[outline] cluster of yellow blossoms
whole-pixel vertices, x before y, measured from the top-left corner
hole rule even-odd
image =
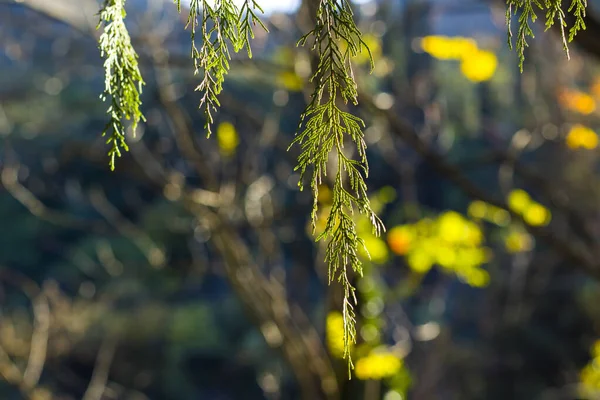
[[[582,91],[568,88],[559,90],[558,95],[558,101],[561,106],[568,110],[584,115],[589,115],[597,111],[597,101],[600,97],[600,79],[596,79],[591,88],[591,95]],[[578,149],[580,148],[590,150],[597,148],[599,143],[599,139],[597,133],[589,127],[578,123],[572,126],[567,134],[566,141],[566,145],[571,149]]]
[[[421,39],[421,47],[425,52],[438,59],[445,60],[459,60],[461,63],[460,68],[463,75],[470,80],[474,82],[479,82],[486,81],[492,78],[497,68],[498,62],[496,55],[492,52],[479,49],[475,40],[463,37],[433,36],[427,36]]]
[[[489,274],[479,267],[489,260],[489,249],[483,246],[483,234],[479,226],[455,211],[448,211],[441,214],[436,218],[426,218],[414,224],[396,226],[390,230],[387,238],[390,249],[396,254],[404,255],[410,268],[419,273],[424,273],[430,270],[434,265],[438,265],[447,271],[451,271],[470,285],[477,287],[485,286],[489,281]]]
[[[531,250],[533,246],[533,239],[531,235],[518,224],[510,224],[511,220],[510,214],[505,210],[499,208],[482,201],[473,201],[469,206],[467,212],[469,216],[475,220],[483,220],[502,227],[509,226],[504,238],[505,249],[510,253],[517,253]],[[525,222],[532,226],[540,226],[547,225],[551,219],[551,214],[549,210],[541,204],[531,199],[528,193],[521,189],[515,189],[510,192],[507,199],[509,208],[516,213],[522,216]]]

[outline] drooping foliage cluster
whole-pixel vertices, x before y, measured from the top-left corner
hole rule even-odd
[[[508,28],[508,44],[512,49],[513,43],[512,36],[511,21],[513,13],[518,15],[518,26],[515,43],[519,59],[519,66],[522,72],[525,57],[524,53],[525,49],[529,45],[527,41],[528,37],[533,38],[535,37],[532,25],[538,18],[537,12],[545,12],[545,26],[546,30],[552,28],[557,21],[560,28],[563,46],[568,58],[568,43],[573,40],[578,31],[585,29],[585,24],[584,20],[587,4],[587,0],[569,0],[570,4],[565,8],[566,1],[560,0],[507,0],[506,21]],[[567,19],[567,14],[572,14],[574,21],[571,27],[568,26]],[[565,30],[568,29],[568,36]]]
[[[330,156],[334,155],[333,165],[334,173],[332,203],[324,231],[317,236],[317,240],[329,239],[325,257],[329,267],[329,282],[336,278],[344,287],[343,311],[345,356],[349,356],[350,344],[355,342],[356,335],[353,306],[355,299],[354,289],[348,275],[348,265],[355,273],[362,274],[358,248],[365,245],[357,233],[356,224],[353,214],[357,210],[368,217],[377,236],[384,227],[382,223],[371,208],[364,179],[368,173],[368,165],[366,155],[366,144],[363,137],[364,121],[343,109],[344,104],[358,104],[357,86],[352,73],[351,58],[357,55],[364,48],[368,50],[354,21],[349,1],[325,0],[319,4],[315,28],[300,39],[299,44],[303,45],[309,40],[314,40],[312,50],[317,52],[318,62],[311,79],[315,84],[312,99],[301,118],[301,131],[292,144],[299,143],[302,149],[297,168],[301,171],[300,188],[307,168],[312,168],[311,186],[314,201],[312,210],[313,232],[317,216],[319,187],[327,173]],[[358,161],[345,154],[344,144],[347,137],[355,144],[358,155]]]
[[[191,30],[191,57],[194,63],[194,73],[203,76],[196,90],[202,93],[199,107],[203,110],[206,121],[205,127],[209,137],[212,131],[211,126],[214,122],[213,113],[217,111],[220,105],[218,97],[222,90],[225,77],[229,70],[231,57],[230,45],[236,53],[245,48],[250,58],[252,57],[250,39],[254,37],[253,26],[259,24],[266,32],[267,29],[258,16],[257,11],[264,12],[254,0],[245,0],[241,8],[237,7],[233,0],[219,0],[210,3],[205,0],[191,0],[187,25]],[[200,31],[202,44],[199,50],[196,44],[196,34],[198,29]],[[181,0],[175,0],[178,10],[181,11]]]
[[[125,6],[125,0],[106,0],[100,12],[100,24],[104,23],[104,31],[99,40],[101,55],[104,59],[105,83],[105,90],[101,97],[105,101],[110,97],[110,105],[108,109],[109,119],[102,136],[109,134],[107,142],[110,146],[108,154],[110,158],[110,166],[114,171],[115,163],[115,156],[121,156],[121,149],[128,151],[125,133],[124,120],[132,120],[132,128],[134,132],[139,121],[144,118],[140,109],[141,103],[140,96],[144,82],[138,66],[138,56],[131,43],[130,37],[124,21],[126,15]]]
[[[366,180],[368,173],[366,146],[363,136],[364,121],[350,111],[358,102],[358,91],[352,68],[352,58],[364,51],[369,51],[354,20],[350,2],[346,0],[319,0],[313,29],[299,40],[298,45],[311,44],[316,60],[311,80],[314,86],[310,102],[302,116],[298,134],[291,144],[298,144],[301,150],[297,168],[303,177],[309,171],[314,201],[311,215],[314,227],[317,216],[319,187],[323,184],[328,172],[332,178],[332,202],[324,230],[317,236],[317,240],[328,240],[326,252],[330,281],[336,279],[343,285],[344,295],[342,310],[344,356],[349,359],[351,345],[356,339],[354,314],[355,296],[350,273],[362,274],[359,252],[366,249],[356,227],[356,215],[360,214],[369,220],[374,234],[378,235],[384,228],[368,201]],[[253,29],[257,24],[263,29],[268,30],[257,15],[263,11],[255,0],[245,0],[240,8],[231,0],[191,0],[187,25],[191,32],[191,55],[195,73],[202,78],[196,89],[201,93],[199,108],[203,110],[208,136],[220,105],[218,97],[230,67],[231,49],[236,53],[245,48],[251,58],[250,40],[254,37]],[[108,134],[110,165],[114,170],[115,160],[127,146],[125,138],[125,120],[131,120],[133,130],[142,117],[140,96],[143,80],[137,64],[137,57],[125,25],[125,0],[106,0],[100,12],[100,22],[105,26],[99,45],[104,61],[106,84],[103,100],[110,98],[109,121],[104,134]],[[513,14],[518,14],[518,27],[515,41],[521,70],[528,37],[534,38],[533,25],[539,12],[545,13],[545,25],[548,30],[558,21],[565,50],[578,31],[585,29],[586,0],[570,0],[566,4],[561,0],[507,0],[506,18],[508,27],[509,44],[512,48],[511,21]],[[174,0],[176,6],[181,12],[181,0]],[[355,147],[347,147],[349,141]],[[571,15],[574,21],[569,26]]]

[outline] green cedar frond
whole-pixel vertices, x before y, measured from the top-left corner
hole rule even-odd
[[[353,367],[349,349],[356,339],[355,316],[353,307],[356,303],[355,290],[348,276],[348,266],[357,274],[362,275],[362,267],[358,256],[360,245],[366,251],[363,240],[358,236],[354,216],[356,211],[369,217],[373,227],[373,233],[379,235],[385,228],[370,206],[365,179],[369,174],[363,130],[364,122],[359,118],[341,109],[336,100],[341,97],[343,103],[358,104],[357,86],[352,71],[351,58],[359,53],[363,46],[368,49],[353,19],[353,13],[347,0],[321,0],[317,13],[315,28],[300,39],[298,44],[303,45],[310,39],[315,40],[312,48],[320,56],[311,80],[315,85],[311,101],[302,115],[298,133],[292,144],[299,144],[301,149],[296,170],[300,170],[301,177],[299,185],[303,190],[302,181],[308,169],[312,169],[311,188],[313,193],[312,224],[314,233],[317,218],[319,185],[327,174],[327,166],[330,154],[334,154],[337,162],[333,187],[333,200],[324,231],[315,240],[329,240],[325,260],[329,268],[329,281],[336,279],[344,286],[343,316],[344,322],[344,357],[348,357],[349,367]],[[344,142],[348,137],[357,146],[358,160],[350,159],[344,152]]]
[[[585,15],[586,17],[587,0],[572,0],[571,6],[569,7],[568,11],[574,15],[576,19],[574,24],[571,28],[569,32],[569,41],[572,41],[576,35],[578,31],[587,29],[584,21]]]
[[[104,23],[104,30],[99,40],[99,47],[104,60],[105,82],[105,89],[101,97],[104,102],[110,96],[110,105],[107,112],[110,118],[102,134],[104,136],[111,132],[106,142],[112,146],[109,152],[111,170],[115,169],[115,156],[121,156],[121,149],[128,150],[125,137],[124,119],[132,120],[132,128],[134,132],[140,119],[145,120],[140,110],[141,101],[140,96],[144,83],[138,65],[138,56],[131,43],[130,37],[124,22],[126,14],[124,6],[126,0],[105,0],[104,4],[100,11],[100,19],[97,29]]]
[[[513,45],[512,40],[512,35],[511,20],[513,14],[521,13],[518,19],[519,24],[516,41],[516,46],[519,59],[519,69],[523,71],[524,56],[525,48],[528,47],[527,37],[534,38],[534,34],[530,24],[535,22],[537,18],[535,8],[545,12],[545,24],[546,30],[550,29],[556,21],[558,21],[561,31],[563,47],[568,58],[569,57],[568,43],[572,41],[576,35],[578,31],[585,29],[585,25],[584,18],[586,14],[587,0],[571,0],[571,4],[566,12],[571,13],[575,18],[574,24],[569,30],[568,39],[564,30],[567,26],[566,19],[566,14],[563,8],[562,0],[507,0],[506,18],[506,22],[508,29],[508,43],[511,50]]]
[[[194,62],[195,74],[202,74],[202,79],[196,90],[202,92],[199,108],[204,110],[208,137],[212,133],[211,127],[214,122],[214,114],[218,109],[220,105],[218,97],[222,90],[225,77],[229,70],[231,57],[230,45],[236,53],[246,47],[249,57],[252,57],[250,39],[254,37],[253,26],[258,24],[267,31],[266,27],[259,18],[256,10],[263,13],[262,8],[253,0],[246,0],[241,8],[237,7],[233,0],[216,0],[212,2],[205,0],[192,0],[186,27],[191,27],[191,56]],[[199,50],[196,44],[196,31],[200,31],[202,44]],[[182,10],[180,0],[175,0],[178,10]]]

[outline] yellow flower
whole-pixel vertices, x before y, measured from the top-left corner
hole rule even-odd
[[[520,189],[515,190],[511,191],[508,197],[508,202],[509,208],[519,214],[524,212],[527,207],[531,204],[531,199],[527,192]]]
[[[591,129],[587,127],[580,124],[575,124],[570,130],[568,134],[566,139],[566,143],[569,148],[574,149],[581,147],[588,149],[595,149],[598,145],[598,137],[596,133]]]
[[[235,128],[230,122],[224,122],[219,124],[217,130],[217,138],[218,144],[220,151],[223,155],[228,156],[233,155],[239,143],[239,139],[238,134]]]
[[[550,220],[550,213],[548,209],[537,203],[534,203],[528,207],[523,215],[524,221],[533,226],[540,226],[548,224]]]
[[[491,51],[478,50],[463,58],[460,66],[462,74],[473,82],[477,82],[486,81],[492,78],[497,68],[498,62],[496,55]]]
[[[378,380],[392,376],[399,372],[402,366],[402,360],[396,356],[388,352],[372,352],[368,355],[360,359],[356,362],[355,371],[357,378],[364,380],[370,380],[368,379]]]

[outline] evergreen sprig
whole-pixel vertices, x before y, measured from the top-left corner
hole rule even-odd
[[[111,147],[108,154],[110,158],[109,165],[113,171],[115,167],[115,156],[121,156],[121,150],[128,150],[125,135],[124,120],[132,120],[132,128],[134,132],[140,120],[145,120],[140,108],[141,104],[140,96],[144,82],[138,66],[138,56],[131,43],[130,37],[124,22],[126,16],[125,5],[125,0],[105,0],[99,14],[100,20],[97,29],[104,23],[104,30],[99,39],[99,46],[101,55],[104,59],[105,83],[105,89],[101,97],[104,102],[110,96],[110,105],[107,111],[110,119],[101,135],[105,136],[110,133],[107,142]]]
[[[299,144],[301,149],[296,170],[300,170],[301,178],[298,186],[303,189],[303,178],[308,170],[313,169],[310,184],[313,193],[312,224],[314,233],[316,225],[319,187],[327,173],[327,167],[330,155],[334,155],[337,162],[333,184],[333,200],[324,231],[315,240],[329,239],[325,260],[329,268],[329,281],[336,279],[343,285],[344,355],[352,368],[350,349],[356,338],[354,305],[356,304],[355,289],[350,281],[348,266],[357,274],[362,275],[362,267],[358,254],[361,246],[366,252],[365,242],[359,237],[353,215],[357,211],[368,216],[372,224],[374,234],[379,235],[385,228],[370,206],[365,179],[369,174],[363,130],[364,122],[358,117],[341,109],[339,104],[358,103],[357,85],[353,75],[351,58],[367,47],[353,19],[353,14],[348,0],[321,0],[317,12],[315,28],[300,39],[298,45],[304,45],[311,37],[314,42],[312,49],[319,56],[316,68],[311,78],[315,85],[311,101],[302,115],[298,133],[291,145]],[[343,150],[347,137],[357,146],[358,160],[348,157]]]
[[[510,48],[513,49],[512,31],[511,22],[513,13],[516,15],[520,10],[520,15],[518,19],[518,28],[516,40],[516,47],[519,59],[519,67],[522,73],[525,56],[525,48],[529,46],[527,41],[527,37],[534,38],[534,33],[530,24],[534,23],[537,19],[536,9],[545,12],[545,24],[546,30],[550,29],[557,20],[560,27],[563,47],[569,59],[569,54],[568,43],[572,41],[578,32],[585,29],[585,24],[584,19],[586,14],[587,0],[572,0],[570,5],[566,12],[565,12],[562,0],[507,0],[506,19],[506,23],[508,27],[508,43]],[[564,29],[567,28],[566,13],[571,13],[575,18],[573,25],[569,30],[568,37]]]
[[[225,77],[229,71],[231,58],[230,45],[236,53],[246,47],[250,59],[252,57],[250,39],[254,37],[253,27],[257,24],[267,31],[266,27],[259,18],[257,12],[263,13],[262,8],[253,0],[246,0],[241,8],[237,7],[233,0],[191,0],[190,9],[186,27],[191,29],[191,56],[194,62],[195,74],[202,74],[202,79],[196,90],[203,93],[199,107],[204,113],[206,120],[207,137],[212,133],[211,127],[214,122],[214,113],[218,111],[220,104],[218,97],[222,90]],[[196,30],[200,31],[202,44],[199,50],[196,44]],[[181,0],[175,0],[178,10],[181,11]]]

